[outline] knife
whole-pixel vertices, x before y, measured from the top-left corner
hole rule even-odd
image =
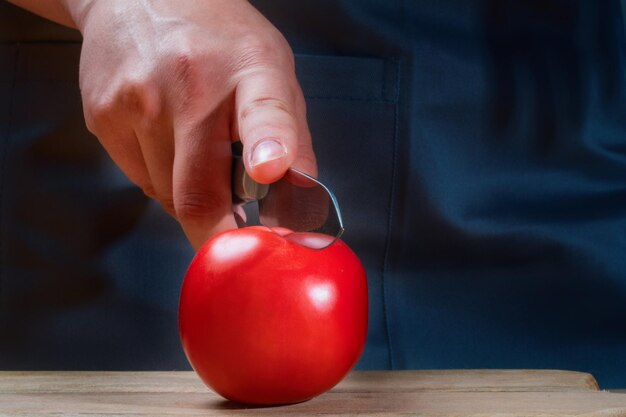
[[[241,227],[260,224],[270,228],[287,228],[297,236],[296,242],[306,245],[307,239],[306,234],[312,233],[324,235],[325,239],[316,239],[316,243],[310,246],[316,249],[322,249],[328,246],[341,237],[344,231],[342,219],[338,203],[336,198],[330,189],[317,179],[294,168],[289,168],[282,178],[272,184],[260,184],[253,180],[246,172],[242,157],[243,146],[240,141],[232,144],[233,164],[232,186],[233,204],[244,208],[246,213],[246,220],[236,213],[237,224]]]

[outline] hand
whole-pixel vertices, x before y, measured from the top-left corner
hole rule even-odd
[[[80,82],[86,123],[124,173],[149,196],[159,201],[167,212],[179,221],[189,240],[196,249],[215,232],[236,227],[231,202],[231,141],[241,140],[244,145],[244,162],[249,175],[258,182],[267,183],[278,180],[291,165],[316,176],[316,166],[305,114],[305,102],[295,76],[293,55],[285,39],[257,10],[244,0],[180,1],[159,1],[95,0],[90,2],[67,1],[71,13],[84,38],[80,69]]]

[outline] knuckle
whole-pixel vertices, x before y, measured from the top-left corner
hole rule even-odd
[[[175,210],[177,216],[181,221],[192,220],[199,220],[209,218],[214,216],[224,207],[225,201],[213,193],[190,191],[181,194],[174,202]]]
[[[114,117],[115,107],[114,101],[109,97],[100,97],[99,99],[86,102],[85,109],[85,119],[86,125],[90,132],[94,133],[96,135],[107,126]]]
[[[269,61],[271,57],[275,54],[275,48],[272,42],[259,37],[248,37],[243,39],[241,49],[239,55],[239,59],[242,65],[247,67],[252,66]]]
[[[236,60],[235,65],[237,70],[244,70],[261,66],[274,65],[279,65],[282,67],[287,66],[295,68],[295,62],[290,48],[284,39],[270,36],[259,36],[256,34],[243,37],[237,52],[234,56]]]
[[[182,50],[175,54],[174,61],[174,73],[178,81],[187,82],[192,79],[195,73],[196,69],[195,63],[195,59],[191,51],[187,50]]]
[[[175,98],[179,110],[184,112],[188,111],[188,107],[198,103],[203,93],[208,87],[202,83],[203,78],[203,73],[209,71],[203,63],[203,61],[210,62],[214,61],[205,58],[202,52],[196,50],[190,46],[185,46],[185,42],[181,42],[182,45],[174,47],[167,54],[166,62],[170,72],[171,85],[168,89]]]
[[[85,120],[85,124],[87,128],[88,131],[97,136],[98,126],[95,116],[92,111],[88,111],[86,108],[84,114]]]
[[[160,104],[158,98],[157,90],[154,86],[149,76],[145,75],[137,75],[126,79],[122,82],[116,95],[119,103],[124,111],[140,115],[148,115],[156,112]]]
[[[92,131],[96,130],[101,126],[105,126],[115,120],[116,116],[123,117],[131,116],[151,120],[159,118],[162,111],[162,101],[157,89],[149,76],[142,75],[122,79],[116,86],[109,89],[97,97],[86,100],[85,113],[85,117],[88,128]]]
[[[295,117],[288,102],[284,99],[273,97],[261,96],[263,97],[258,97],[247,103],[240,109],[239,120],[244,121],[247,119],[253,114],[260,111],[267,111],[265,110],[277,111],[285,113],[291,117]]]
[[[194,47],[190,45],[188,40],[182,40],[179,44],[172,46],[170,50],[166,53],[167,57],[166,62],[168,62],[176,85],[186,87],[193,86],[196,81],[198,81],[201,73],[201,53],[197,51]]]

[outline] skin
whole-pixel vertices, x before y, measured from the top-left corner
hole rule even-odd
[[[315,177],[316,165],[307,123],[304,97],[295,76],[293,54],[287,42],[277,29],[245,0],[187,0],[183,1],[151,0],[11,0],[15,4],[56,22],[81,30],[83,37],[80,70],[80,85],[86,124],[122,171],[149,196],[159,201],[165,210],[178,220],[195,250],[215,233],[236,227],[231,200],[231,141],[241,140],[244,145],[244,164],[251,177],[262,184],[277,181],[291,165]]]

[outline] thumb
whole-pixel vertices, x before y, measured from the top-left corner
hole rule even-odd
[[[264,68],[248,74],[239,81],[236,94],[236,110],[238,131],[243,147],[243,158],[247,173],[258,183],[270,183],[280,179],[297,158],[300,150],[304,149],[306,154],[310,148],[310,140],[304,112],[300,111],[302,95],[294,75],[286,75],[284,71],[273,68]]]

